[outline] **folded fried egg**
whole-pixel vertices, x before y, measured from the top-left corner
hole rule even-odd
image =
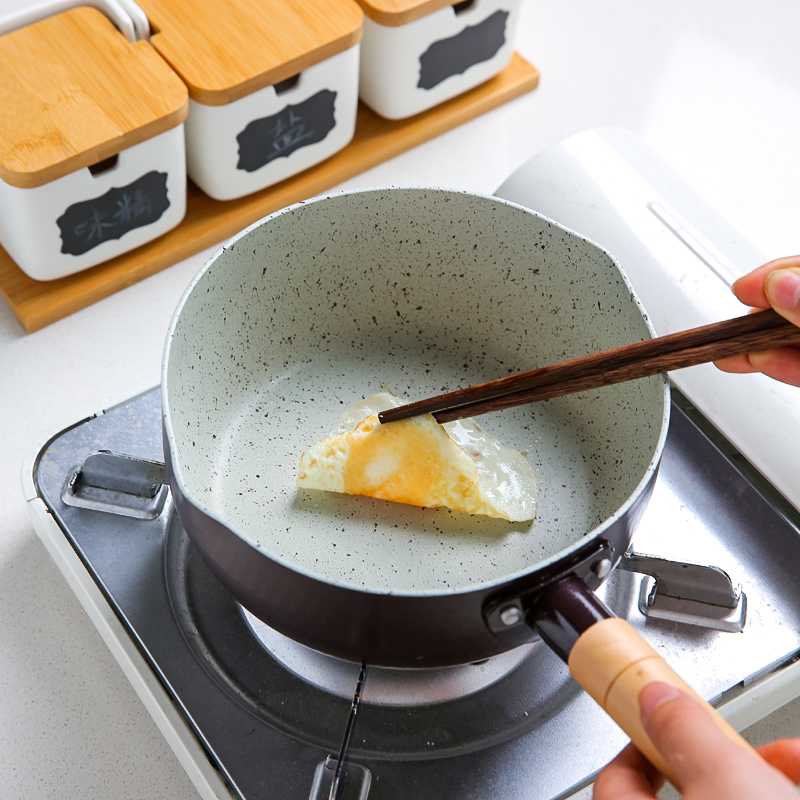
[[[296,483],[303,488],[368,496],[425,507],[444,506],[471,514],[480,514],[515,521],[532,520],[535,515],[539,492],[539,477],[518,451],[500,442],[471,420],[458,420],[441,425],[429,414],[382,425],[378,418],[378,411],[405,404],[407,400],[387,392],[380,392],[361,400],[345,412],[331,434],[302,454]]]

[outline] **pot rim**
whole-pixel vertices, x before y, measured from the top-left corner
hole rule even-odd
[[[670,389],[667,375],[661,375],[663,408],[659,436],[648,466],[631,494],[612,514],[567,547],[540,561],[498,578],[447,590],[431,588],[410,592],[398,592],[355,586],[334,580],[292,563],[269,552],[245,533],[199,502],[188,489],[176,450],[175,439],[169,407],[168,367],[171,344],[184,307],[196,286],[224,252],[252,231],[285,214],[292,213],[298,208],[347,196],[385,192],[412,191],[467,196],[518,209],[542,220],[556,228],[585,242],[607,256],[617,269],[651,336],[656,339],[657,334],[642,303],[617,259],[606,249],[592,240],[529,208],[492,195],[464,190],[422,185],[380,186],[322,194],[287,206],[251,224],[222,244],[209,258],[193,278],[182,295],[168,327],[162,358],[161,384],[162,421],[165,447],[169,447],[174,479],[183,498],[199,511],[229,530],[264,557],[306,577],[343,589],[381,596],[389,595],[401,597],[434,597],[471,594],[503,586],[567,560],[588,543],[598,538],[630,510],[657,472],[667,437],[670,413]]]

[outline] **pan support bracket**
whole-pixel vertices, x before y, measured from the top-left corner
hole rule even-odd
[[[366,800],[371,786],[372,775],[369,769],[363,766],[347,761],[344,770],[344,781],[340,795],[343,800]],[[331,800],[332,791],[336,792],[334,785],[338,762],[333,756],[329,756],[318,764],[314,776],[309,800]]]
[[[80,466],[76,468],[69,474],[62,492],[62,500],[65,505],[124,516],[148,520],[157,518],[164,509],[169,492],[164,464],[103,450],[98,450],[88,455]]]
[[[747,598],[740,586],[734,588],[730,576],[720,568],[688,563],[637,553],[629,550],[620,561],[616,569],[643,574],[638,601],[639,610],[648,618],[666,620],[728,632],[741,632],[746,622]]]

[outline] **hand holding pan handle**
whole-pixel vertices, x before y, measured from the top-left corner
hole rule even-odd
[[[576,577],[567,577],[553,584],[539,594],[527,618],[528,623],[541,635],[542,639],[566,661],[574,679],[611,717],[631,739],[638,749],[680,790],[678,780],[645,731],[641,723],[638,698],[645,685],[657,681],[669,684],[692,696],[704,705],[726,735],[752,753],[751,747],[722,717],[691,688],[637,632],[626,620],[618,618],[596,597],[583,580]]]

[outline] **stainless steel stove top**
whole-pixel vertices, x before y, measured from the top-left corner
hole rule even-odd
[[[102,495],[89,508],[64,503],[65,486],[88,454],[101,449],[156,461],[162,459],[159,391],[154,390],[58,433],[42,448],[32,468],[35,492],[49,512],[34,514],[37,531],[51,551],[78,555],[71,568],[60,555],[57,560],[79,596],[98,591],[139,655],[141,678],[159,683],[171,721],[192,739],[197,767],[222,777],[216,790],[197,783],[205,797],[305,799],[325,796],[345,727],[360,667],[313,653],[258,625],[217,583],[194,552],[168,499],[146,519],[104,510]],[[513,798],[543,800],[566,796],[585,784],[626,742],[624,735],[573,683],[564,664],[539,642],[487,663],[414,674],[388,670],[368,676],[350,747],[345,798]],[[736,630],[744,612],[744,598],[734,592],[734,609],[654,595],[652,579],[636,572],[615,570],[600,592],[616,613],[627,618],[703,696],[718,704],[789,668],[800,648],[800,539],[798,530],[699,428],[687,403],[677,398],[656,490],[633,542],[637,552],[724,570],[746,598],[746,616],[741,633],[674,621],[688,618]],[[645,569],[640,561],[629,559],[629,568]]]

